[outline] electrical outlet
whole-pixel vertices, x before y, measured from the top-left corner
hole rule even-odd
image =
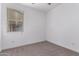
[[[15,41],[12,41],[13,44]]]
[[[70,43],[73,45],[75,45],[75,43]]]

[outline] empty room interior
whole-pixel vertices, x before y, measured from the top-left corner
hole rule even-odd
[[[79,56],[79,3],[0,3],[0,56]]]

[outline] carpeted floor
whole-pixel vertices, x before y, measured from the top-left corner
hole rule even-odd
[[[46,41],[44,42],[42,42],[33,44],[20,47],[9,49],[5,50],[0,53],[1,56],[79,56],[79,53],[77,53],[73,51],[67,49],[56,45],[48,42]]]

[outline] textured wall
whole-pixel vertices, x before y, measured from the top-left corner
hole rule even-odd
[[[38,42],[45,40],[45,36],[44,38],[45,34],[44,28],[45,30],[44,25],[45,27],[45,14],[44,13],[34,9],[26,6],[26,7],[22,5],[18,4],[3,4],[2,6],[2,10],[3,14],[2,12],[3,24],[3,38],[2,43],[3,41],[2,45],[2,49],[12,48],[15,47],[19,46],[33,43]],[[12,8],[22,11],[24,11],[24,25],[23,23],[24,27],[23,26],[24,31],[22,32],[7,32],[7,19],[6,15],[7,17],[6,8]]]
[[[52,9],[52,10],[48,12],[47,17],[47,40],[56,44],[60,45],[64,47],[66,47],[75,51],[79,52],[79,46],[78,48],[79,44],[79,4],[63,4],[59,6],[54,9]]]

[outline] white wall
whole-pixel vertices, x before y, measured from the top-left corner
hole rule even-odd
[[[1,16],[0,18],[0,52],[1,50]],[[1,10],[2,12],[1,7],[1,2],[0,5],[0,17],[1,15]]]
[[[2,10],[3,14],[2,12],[3,26],[3,37],[2,44],[3,42],[2,47],[2,49],[6,49],[15,47],[19,46],[33,43],[43,41],[45,40],[45,33],[44,29],[45,31],[44,25],[45,27],[45,14],[44,13],[34,9],[30,8],[26,6],[26,7],[22,5],[18,4],[3,4],[2,6]],[[7,15],[6,10],[7,12],[6,8],[8,7],[9,8],[14,8],[21,11],[24,11],[24,32],[7,32],[7,16],[6,18]]]
[[[6,49],[15,47],[19,46],[33,43],[42,41],[46,39],[47,40],[51,42],[59,45],[73,50],[79,52],[79,35],[78,37],[79,33],[79,4],[63,4],[59,6],[54,9],[53,9],[47,13],[47,22],[46,19],[46,13],[41,12],[32,8],[30,8],[26,6],[27,7],[17,4],[2,4],[2,21],[3,19],[2,23],[3,27],[2,25],[3,29],[2,27],[3,34],[2,45],[2,49]],[[14,8],[21,11],[24,11],[24,32],[7,32],[7,19],[6,14],[7,16],[6,9],[7,7],[12,8]],[[1,33],[0,35],[1,37]]]
[[[59,45],[73,50],[79,52],[79,4],[63,4],[59,6],[54,9],[52,9],[52,10],[48,12],[47,17],[47,40],[51,42]]]

